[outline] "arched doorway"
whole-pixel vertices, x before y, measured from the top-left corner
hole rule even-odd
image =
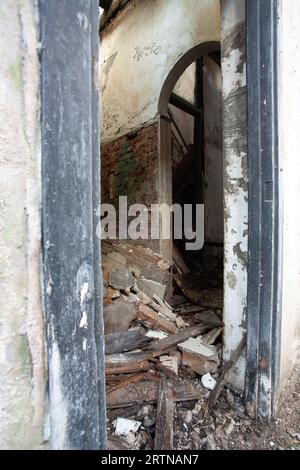
[[[160,238],[162,256],[172,261],[174,266],[173,281],[169,300],[172,307],[176,308],[176,304],[182,300],[182,295],[190,303],[200,305],[200,311],[208,313],[214,318],[222,322],[223,312],[224,209],[223,200],[222,85],[220,46],[216,41],[196,46],[180,59],[170,72],[162,88],[159,102],[160,124],[160,203],[173,207],[173,215],[162,210],[162,227],[168,217],[172,233],[171,239]],[[198,223],[203,210],[202,233],[195,236],[195,247],[187,247],[185,217],[187,205],[192,207],[192,230],[195,234],[200,227]],[[182,225],[178,231],[183,234],[181,238],[177,236],[175,225],[175,205],[182,208]],[[202,235],[204,244],[198,243]]]

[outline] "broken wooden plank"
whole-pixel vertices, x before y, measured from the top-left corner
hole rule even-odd
[[[121,415],[122,413],[122,417],[127,418],[129,418],[133,416],[136,416],[140,410],[140,405],[137,405],[129,407],[127,409],[123,408],[121,413],[120,411],[118,408],[114,409],[110,409],[107,413],[107,418],[112,421],[113,420]]]
[[[121,376],[120,380],[115,384],[106,388],[106,393],[109,393],[116,389],[121,388],[131,383],[135,383],[144,380],[145,376],[145,374],[143,373],[138,373],[134,374],[125,376]]]
[[[210,345],[214,344],[216,340],[222,332],[223,331],[223,327],[219,327],[212,330],[204,335],[203,334],[202,341],[205,344]]]
[[[226,383],[226,377],[230,369],[235,365],[241,354],[244,348],[246,343],[246,338],[244,334],[238,346],[232,353],[229,360],[224,364],[222,372],[213,391],[211,393],[208,400],[206,407],[206,412],[210,408],[214,406],[224,387]]]
[[[190,271],[188,267],[178,250],[174,244],[173,247],[173,261],[179,273],[182,274],[188,273]]]
[[[150,381],[144,381],[126,386],[108,393],[106,397],[108,409],[121,408],[127,408],[139,404],[151,404],[157,402],[158,392],[158,382],[152,380]],[[174,402],[182,402],[195,400],[199,400],[205,396],[203,389],[197,390],[190,381],[183,381],[179,382],[175,381],[172,384],[174,395]]]
[[[173,334],[178,332],[178,328],[176,326],[166,319],[161,317],[154,311],[149,307],[147,305],[141,304],[140,303],[138,310],[138,318],[142,320],[146,321],[154,328],[156,328],[169,334]]]
[[[174,409],[174,393],[172,388],[162,376],[158,389],[157,409],[156,416],[156,428],[155,435],[154,450],[172,450],[173,446],[173,431]]]
[[[193,315],[202,312],[203,308],[198,305],[190,305],[186,306],[183,306],[178,309],[176,309],[177,313],[182,316]]]
[[[137,372],[146,371],[150,369],[151,367],[149,360],[162,354],[164,351],[155,351],[151,352],[137,352],[121,354],[117,354],[109,355],[105,356],[105,375],[123,374]]]
[[[118,333],[113,333],[105,335],[105,353],[109,355],[114,354],[126,352],[141,348],[149,343],[150,339],[146,337],[143,328],[139,327],[140,328],[135,328],[126,332]]]
[[[158,304],[159,304],[161,308],[159,310],[160,312],[172,321],[175,321],[176,316],[172,311],[172,310],[168,308],[162,300],[155,294],[154,293],[153,298]],[[152,306],[155,304],[153,303],[150,305]],[[154,308],[156,309],[155,305]]]
[[[183,342],[191,337],[199,336],[205,332],[210,328],[205,325],[201,324],[199,325],[193,326],[185,329],[176,334],[170,336],[164,339],[153,341],[148,345],[144,349],[148,351],[163,350],[167,351],[178,344]]]

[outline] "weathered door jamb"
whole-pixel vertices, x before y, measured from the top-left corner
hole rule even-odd
[[[102,294],[100,264],[100,243],[96,236],[97,209],[100,202],[99,141],[98,51],[99,43],[99,0],[39,0],[42,51],[41,56],[41,103],[42,195],[43,251],[44,285],[44,304],[48,358],[50,423],[51,433],[51,447],[57,449],[99,449],[106,447],[106,420],[104,376],[104,343],[102,313]]]
[[[247,69],[248,115],[249,209],[248,293],[247,312],[246,392],[245,396],[248,412],[254,417],[270,419],[276,410],[276,398],[278,387],[280,357],[281,299],[281,230],[280,175],[278,151],[277,78],[277,6],[278,0],[247,0]]]

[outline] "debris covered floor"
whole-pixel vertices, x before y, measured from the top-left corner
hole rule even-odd
[[[296,370],[281,406],[276,421],[270,424],[258,423],[250,419],[245,413],[242,394],[226,387],[226,374],[237,360],[244,346],[244,338],[221,371],[222,337],[222,289],[212,281],[201,282],[196,273],[188,272],[179,253],[175,256],[172,266],[150,250],[142,247],[118,243],[102,242],[102,262],[104,285],[104,312],[106,355],[106,381],[108,429],[108,449],[151,450],[278,449],[300,449],[300,380],[295,389],[295,378],[299,376],[299,370]]]
[[[222,346],[222,305],[223,299],[222,290],[209,281],[209,275],[203,283],[203,276],[189,272],[178,251],[172,266],[149,249],[130,245],[103,242],[104,314],[106,354],[106,374],[109,442],[112,446],[136,449],[168,449],[181,445],[178,438],[180,428],[187,430],[195,415],[200,416],[200,412],[210,393],[215,387],[220,374]],[[183,414],[185,418],[181,424]]]

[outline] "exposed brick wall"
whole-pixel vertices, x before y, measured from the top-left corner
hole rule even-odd
[[[141,203],[148,206],[152,203],[158,203],[158,125],[155,123],[139,130],[121,137],[114,141],[101,146],[101,172],[102,202],[108,203],[117,204],[119,196],[128,196],[128,204]]]
[[[154,123],[138,130],[121,137],[115,141],[101,145],[101,187],[102,195],[101,202],[113,204],[117,209],[119,196],[128,196],[128,205],[137,203],[146,205],[149,208],[151,204],[159,203],[159,181],[158,138],[158,123]],[[159,251],[159,241],[149,239],[148,241],[138,240],[133,243],[146,246],[157,252]]]

